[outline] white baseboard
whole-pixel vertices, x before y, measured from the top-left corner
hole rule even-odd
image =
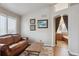
[[[73,56],[79,56],[79,54],[71,51],[69,51],[67,52]]]
[[[56,45],[44,44],[44,46],[50,47],[54,47]]]

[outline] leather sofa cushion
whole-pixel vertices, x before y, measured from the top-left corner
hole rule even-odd
[[[1,55],[4,55],[2,56],[6,55],[10,56],[17,55],[21,52],[28,46],[28,42],[25,41],[27,40],[22,39],[20,35],[16,34],[8,34],[10,35],[6,35],[0,36],[0,43],[2,45],[0,46],[4,45],[6,46],[2,48],[3,47],[0,47],[1,49],[0,52],[1,50]],[[9,44],[10,44],[10,45],[9,46]]]
[[[9,35],[7,36],[0,37],[0,43],[8,45],[10,45],[14,43],[14,41],[12,37],[12,36]]]
[[[12,35],[15,43],[19,42],[21,40],[21,36],[17,34],[13,34],[15,35]]]
[[[26,46],[26,41],[24,40],[22,41],[21,41],[17,43],[11,45],[8,47],[12,50],[10,51],[15,51],[20,48],[24,46],[25,44]]]

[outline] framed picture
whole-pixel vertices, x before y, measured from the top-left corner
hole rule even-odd
[[[35,24],[35,19],[30,19],[30,24]]]
[[[38,26],[38,28],[48,28],[48,20],[46,19],[44,20],[38,20],[37,24]]]
[[[36,25],[30,25],[30,31],[35,31],[36,29]]]

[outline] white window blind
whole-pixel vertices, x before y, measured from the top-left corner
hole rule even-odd
[[[10,17],[8,17],[8,34],[16,34],[16,18]]]
[[[7,30],[6,23],[6,16],[0,15],[0,35],[3,35],[7,33],[7,31],[6,28]]]
[[[16,32],[17,29],[16,27],[17,25],[17,18],[15,17],[11,17],[4,14],[0,14],[0,35],[11,34],[16,34],[17,30]]]

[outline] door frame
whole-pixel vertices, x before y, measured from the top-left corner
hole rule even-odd
[[[56,37],[56,27],[55,23],[56,25],[55,20],[57,17],[65,16],[65,15],[68,16],[68,14],[64,14],[62,15],[60,15],[54,16],[53,20],[54,18],[54,33],[55,31],[54,35],[55,37],[54,41],[55,47],[57,42]],[[68,34],[69,36],[69,33]]]

